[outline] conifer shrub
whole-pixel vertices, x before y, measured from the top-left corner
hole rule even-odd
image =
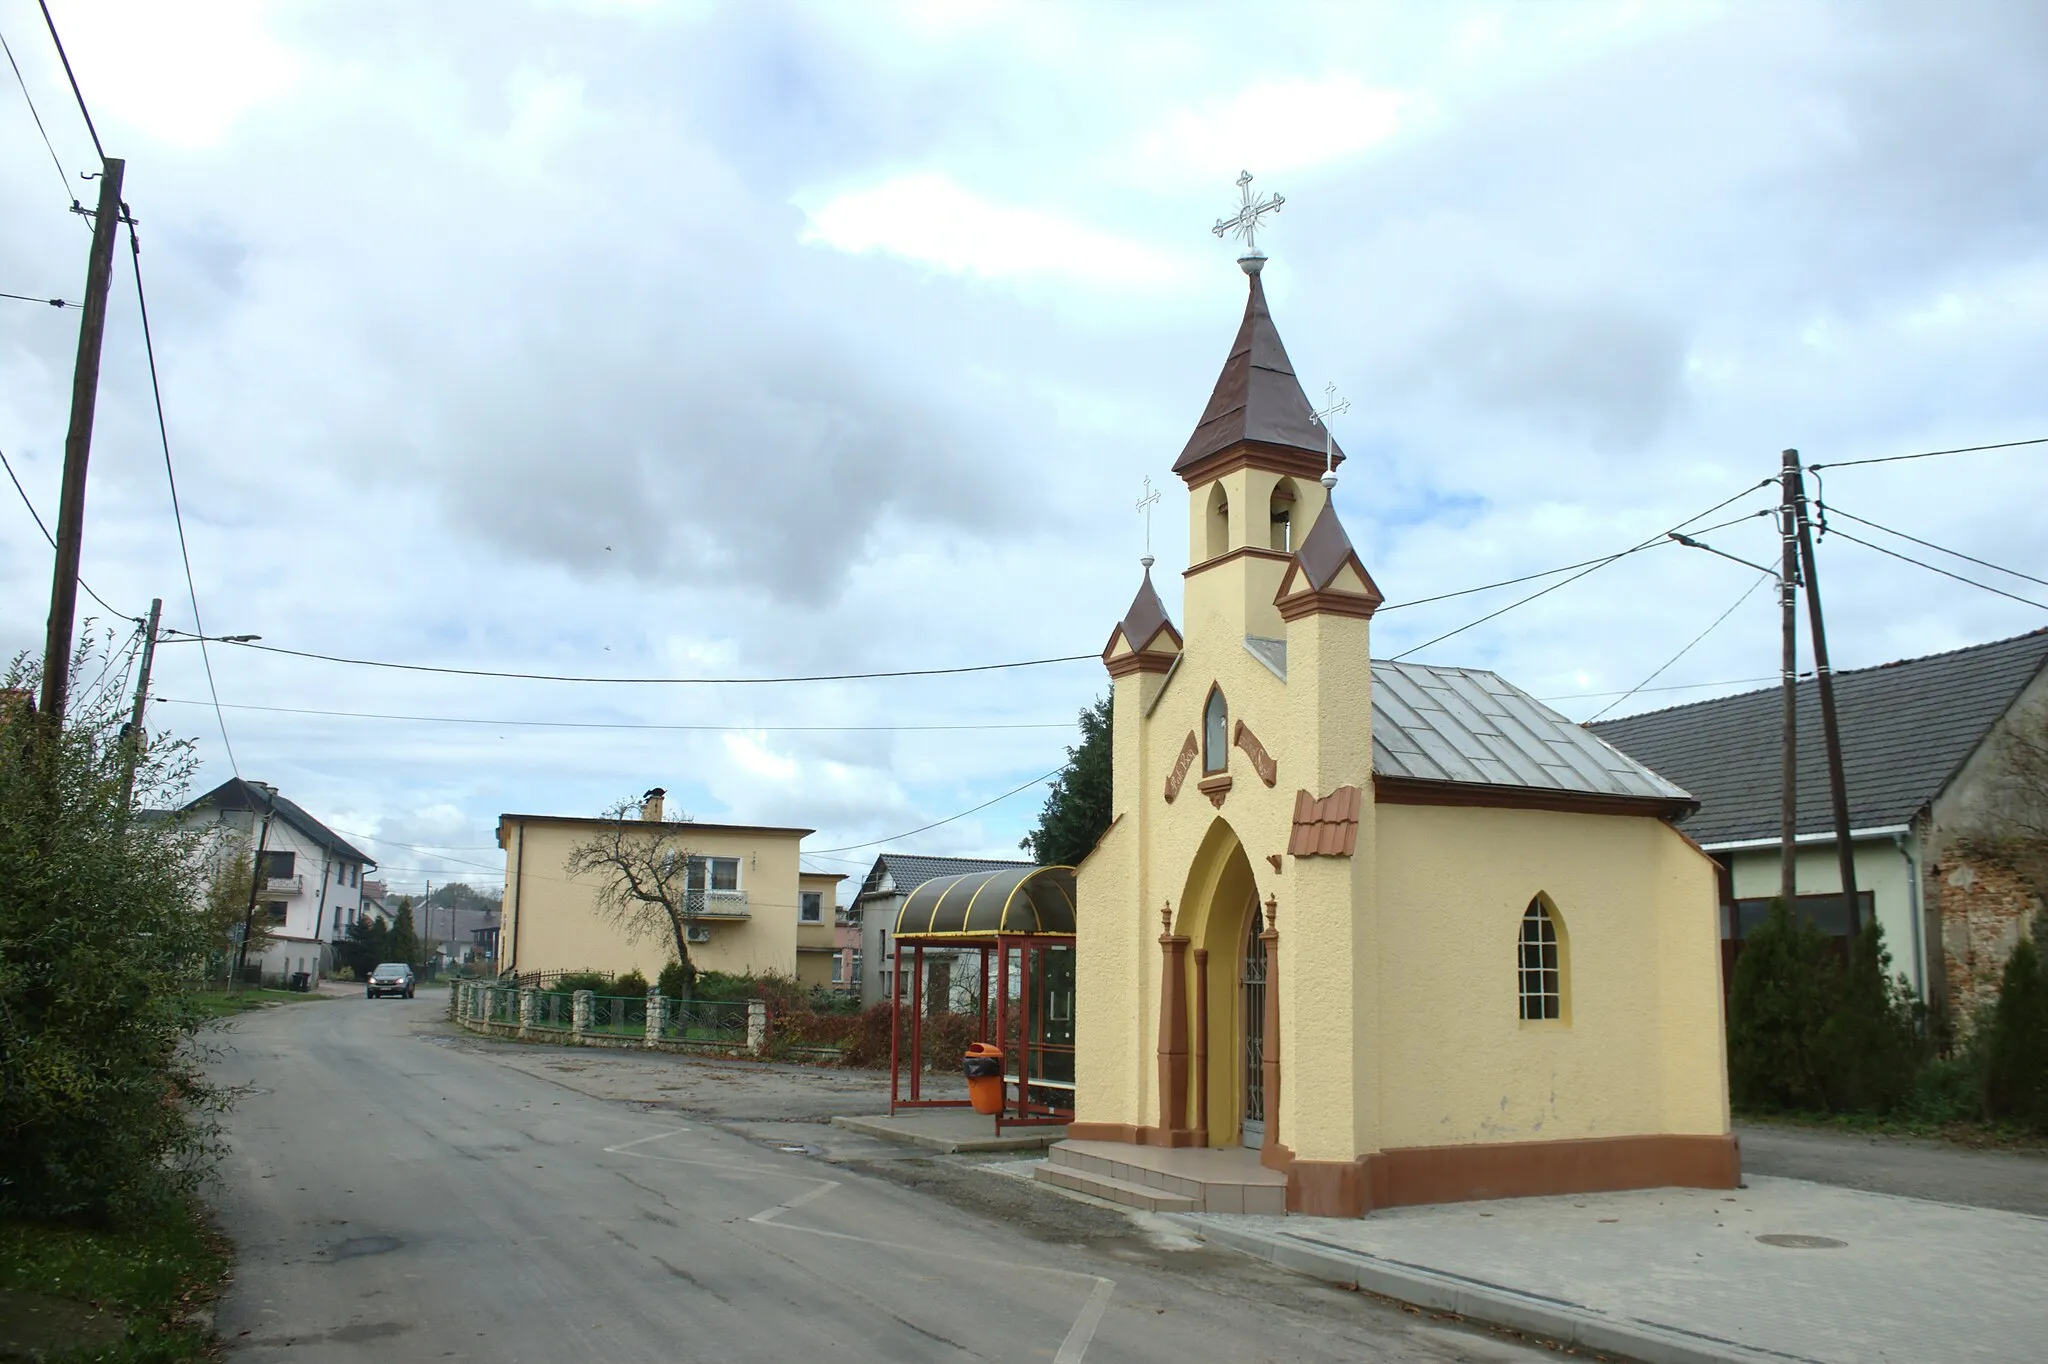
[[[600,972],[572,972],[558,977],[546,987],[550,992],[571,996],[580,991],[588,990],[594,994],[603,995],[611,993],[612,978]]]
[[[671,960],[662,969],[657,978],[657,988],[664,997],[672,999],[694,999],[698,997],[695,992],[698,973],[693,963]]]
[[[1988,1117],[2048,1133],[2048,983],[2035,942],[2022,937],[2005,965],[1999,998],[1993,1009],[1984,1043],[1984,1104]]]
[[[1782,899],[1773,901],[1765,922],[1747,936],[1735,965],[1729,1000],[1728,1066],[1731,1099],[1737,1106],[1752,1109],[1797,1109],[1824,1106],[1828,1097],[1821,1034],[1831,1015],[1839,973],[1818,927],[1795,920]]]
[[[1816,1039],[1828,1107],[1838,1111],[1885,1115],[1896,1111],[1912,1092],[1922,1053],[1915,1026],[1915,1002],[1909,985],[1890,976],[1891,957],[1884,944],[1882,929],[1873,916],[1853,941],[1847,968],[1838,975],[1831,1010]]]
[[[645,996],[650,988],[649,983],[643,974],[636,969],[612,978],[603,993],[614,996],[628,997]]]

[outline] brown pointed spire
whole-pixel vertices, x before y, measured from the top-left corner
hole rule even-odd
[[[1325,433],[1299,383],[1270,314],[1258,273],[1251,273],[1245,317],[1200,422],[1172,469],[1192,483],[1215,463],[1241,450],[1256,461],[1262,455],[1293,473],[1320,474],[1324,470]],[[1343,462],[1341,447],[1335,451],[1335,462]]]
[[[1326,501],[1284,577],[1274,601],[1285,621],[1307,614],[1325,612],[1369,618],[1385,599],[1360,560],[1338,518],[1333,502]]]
[[[1133,672],[1163,672],[1182,648],[1182,636],[1172,624],[1152,583],[1148,568],[1126,616],[1112,632],[1103,652],[1104,661],[1113,678]],[[1162,633],[1170,639],[1167,647],[1157,649],[1151,647]]]

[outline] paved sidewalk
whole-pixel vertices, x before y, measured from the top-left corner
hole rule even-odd
[[[2010,1361],[2041,1358],[2048,1328],[2048,1218],[1758,1176],[1734,1193],[1672,1189],[1388,1210],[1357,1220],[1186,1214],[1173,1218],[1208,1238],[1310,1275],[1654,1364],[1910,1361]],[[1825,1238],[1834,1245],[1772,1245],[1764,1237]]]

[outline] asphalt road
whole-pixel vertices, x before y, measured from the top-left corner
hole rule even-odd
[[[1847,1133],[1752,1123],[1738,1126],[1744,1173],[1786,1177],[1955,1204],[2048,1216],[2048,1151],[1974,1150],[1939,1141],[1888,1135]]]
[[[216,1319],[230,1359],[577,1361],[1055,1361],[1524,1361],[1551,1356],[1530,1344],[1308,1281],[974,1165],[784,1150],[813,1127],[800,1122],[730,1122],[718,1114],[591,1095],[530,1070],[537,1049],[476,1045],[441,1022],[439,994],[414,1001],[329,1000],[242,1015],[221,1033],[220,1079],[249,1087],[227,1121],[230,1146],[215,1204],[237,1248],[237,1271]]]

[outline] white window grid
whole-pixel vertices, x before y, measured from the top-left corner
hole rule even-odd
[[[1518,988],[1521,1019],[1525,1021],[1560,1020],[1562,1016],[1561,951],[1554,921],[1540,900],[1531,902],[1521,921],[1518,949]]]

